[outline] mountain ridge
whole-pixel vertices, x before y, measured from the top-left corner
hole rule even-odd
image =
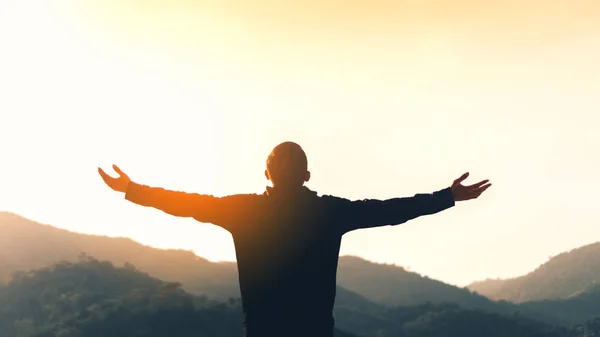
[[[8,284],[0,287],[0,322],[3,337],[81,337],[128,336],[151,337],[163,336],[186,337],[196,336],[233,337],[241,336],[243,316],[240,300],[216,301],[185,292],[179,284],[165,282],[137,270],[135,266],[117,267],[108,261],[102,261],[89,257],[82,257],[78,263],[62,262],[48,267],[19,274]],[[335,323],[334,337],[350,337],[355,336],[378,337],[394,336],[399,337],[463,336],[516,337],[573,337],[569,328],[553,326],[518,315],[502,315],[474,309],[465,309],[455,305],[437,305],[427,304],[411,307],[387,308],[370,303],[357,295],[342,291],[343,304],[334,309]],[[352,303],[358,299],[362,304]]]
[[[379,325],[384,325],[393,330],[399,327],[389,316],[397,307],[400,313],[413,308],[433,305],[446,314],[453,316],[452,304],[461,306],[461,316],[469,310],[485,313],[525,317],[551,325],[569,326],[600,317],[600,307],[595,304],[600,302],[600,287],[591,282],[584,283],[582,287],[574,287],[567,299],[543,299],[514,304],[504,300],[494,301],[469,288],[461,288],[423,276],[394,264],[377,263],[355,256],[340,256],[337,277],[337,292],[334,314],[339,315],[344,326],[352,327],[356,318],[362,322],[355,328],[362,332],[371,331]],[[33,221],[13,213],[0,212],[0,279],[8,280],[10,275],[17,271],[38,270],[63,261],[74,263],[84,258],[92,258],[126,268],[131,268],[166,282],[181,284],[184,291],[213,300],[226,302],[240,297],[236,262],[212,262],[196,255],[192,251],[156,248],[139,243],[129,238],[82,234]],[[595,245],[590,245],[561,254],[559,261],[565,260],[569,265],[582,267],[594,265],[600,258],[600,250],[596,251]],[[570,253],[585,252],[583,262],[571,261]],[[367,330],[360,330],[361,324],[369,326]],[[535,270],[553,269],[546,266]]]
[[[212,262],[190,251],[178,249],[161,249],[142,244],[126,237],[113,237],[80,233],[37,222],[11,212],[0,212],[0,231],[5,234],[0,238],[0,279],[7,279],[7,270],[37,269],[64,260],[74,261],[82,252],[99,259],[111,261],[117,265],[132,264],[141,270],[166,281],[183,283],[185,289],[194,293],[205,292],[215,294],[220,297],[230,294],[239,295],[237,283],[237,266],[235,261]],[[350,290],[364,288],[365,281],[359,270],[369,266],[372,271],[391,271],[395,281],[401,281],[404,277],[414,281],[425,280],[434,285],[447,289],[461,289],[440,281],[432,280],[399,266],[377,263],[358,256],[347,255],[340,257],[338,272],[338,283]],[[372,290],[367,297],[371,300],[378,301],[388,295],[378,295]],[[387,303],[393,305],[408,305],[418,303],[413,301],[403,303],[399,301]],[[205,283],[204,286],[194,287],[190,283]],[[216,285],[217,281],[225,284],[220,288]],[[357,274],[353,274],[352,269],[356,270]]]
[[[213,262],[195,255],[192,251],[156,248],[139,243],[131,239],[77,233],[36,222],[12,213],[0,213],[0,269],[0,279],[8,280],[11,272],[40,269],[62,261],[75,262],[86,256],[112,263],[117,266],[135,266],[135,269],[166,282],[180,283],[184,291],[216,300],[227,300],[240,297],[236,262]],[[552,300],[548,302],[532,301],[521,304],[513,304],[505,300],[494,301],[471,289],[458,287],[426,277],[397,265],[372,262],[357,256],[342,256],[339,260],[337,276],[338,282],[335,311],[354,314],[367,319],[366,313],[380,319],[383,308],[409,307],[432,304],[437,305],[456,304],[463,308],[507,315],[518,313],[547,323],[567,325],[579,323],[577,315],[570,314],[565,308],[586,318],[594,318],[598,311],[593,306],[597,289],[591,285],[579,289],[578,297],[569,302]]]
[[[553,257],[529,273],[518,277],[506,279],[491,279],[474,282],[466,287],[471,290],[495,300],[505,300],[517,303],[532,301],[568,299],[577,296],[596,284],[600,282],[600,241],[566,251]]]

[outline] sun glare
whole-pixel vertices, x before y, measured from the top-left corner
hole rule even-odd
[[[307,150],[312,179],[308,186],[323,194],[334,194],[352,199],[397,197],[442,188],[463,171],[494,180],[495,186],[478,204],[398,227],[353,233],[345,237],[341,252],[406,265],[446,281],[463,284],[483,277],[520,275],[532,269],[549,255],[595,240],[598,212],[590,201],[565,206],[565,194],[584,200],[594,200],[598,181],[598,85],[599,65],[597,2],[558,2],[542,8],[535,2],[512,2],[510,7],[466,1],[450,5],[437,2],[332,2],[278,3],[104,0],[72,1],[30,1],[0,1],[0,36],[4,51],[0,55],[0,117],[3,165],[0,180],[0,207],[42,222],[80,232],[129,237],[152,246],[190,249],[213,260],[234,259],[230,235],[220,228],[171,217],[126,202],[102,185],[95,168],[117,164],[139,182],[173,189],[219,195],[262,192],[267,183],[263,175],[266,156],[274,145],[287,140],[297,141]],[[523,258],[514,261],[503,254],[507,246]],[[540,230],[549,236],[543,243],[537,240]]]

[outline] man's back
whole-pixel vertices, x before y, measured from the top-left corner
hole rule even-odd
[[[313,191],[304,188],[292,193],[280,193],[270,188],[265,194],[254,197],[253,210],[244,221],[244,226],[231,226],[237,257],[247,336],[289,335],[294,332],[306,336],[331,336],[333,329],[332,309],[335,297],[337,264],[342,232],[335,228],[325,199],[318,197]]]

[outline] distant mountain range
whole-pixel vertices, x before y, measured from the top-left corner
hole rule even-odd
[[[399,266],[374,263],[357,257],[345,256],[340,258],[338,269],[338,285],[358,293],[374,302],[388,306],[405,306],[418,305],[429,302],[436,303],[454,303],[472,307],[485,307],[490,305],[491,301],[487,298],[464,288],[460,288],[410,272]]]
[[[35,222],[12,213],[0,213],[0,278],[6,279],[12,271],[37,269],[62,261],[76,261],[81,254],[86,254],[100,260],[107,260],[120,267],[129,262],[138,269],[162,280],[181,283],[186,290],[196,294],[203,294],[216,299],[225,299],[239,296],[237,267],[235,263],[229,262],[214,263],[197,256],[193,252],[180,250],[164,250],[143,245],[130,239],[80,234]],[[338,270],[338,285],[359,294],[373,302],[389,306],[416,305],[429,302],[436,303],[448,302],[477,307],[485,306],[491,302],[486,298],[473,293],[468,290],[455,287],[442,282],[426,278],[397,266],[373,263],[357,257],[345,256],[340,258]]]
[[[463,307],[510,315],[517,313],[552,324],[571,325],[600,316],[600,288],[595,286],[596,280],[600,280],[600,268],[592,268],[600,263],[600,245],[591,245],[558,256],[530,274],[519,279],[504,281],[487,281],[476,283],[467,288],[460,288],[410,272],[398,266],[373,263],[357,257],[345,256],[340,258],[338,270],[338,293],[336,301],[336,311],[346,313],[353,312],[364,318],[367,314],[379,320],[388,308],[454,304]],[[143,272],[164,281],[181,283],[184,290],[194,294],[217,300],[226,300],[239,297],[236,264],[231,262],[213,263],[188,251],[158,249],[143,245],[129,239],[80,234],[35,222],[12,213],[0,212],[0,279],[8,280],[13,272],[43,268],[61,261],[77,261],[86,255],[96,259],[109,261],[118,266],[130,265]],[[520,292],[518,299],[497,300],[503,296],[494,296],[501,289],[509,289],[509,285]]]
[[[600,282],[600,243],[594,243],[557,255],[527,275],[511,279],[501,280],[487,280],[473,283],[467,287],[471,290],[495,300],[505,300],[517,303],[557,299],[567,299],[576,297],[594,290]]]
[[[0,216],[0,279],[9,277],[12,271],[38,269],[62,261],[77,261],[80,254],[86,254],[100,260],[106,260],[120,266],[130,263],[140,270],[165,281],[182,283],[187,290],[196,293],[208,294],[212,297],[220,298],[239,297],[236,263],[214,263],[197,256],[193,252],[181,250],[162,250],[143,245],[127,238],[114,238],[102,236],[80,234],[35,222],[12,213],[2,212]]]
[[[78,263],[64,262],[26,273],[17,273],[7,286],[0,286],[0,332],[3,337],[95,337],[118,336],[153,337],[242,337],[242,314],[239,300],[215,301],[183,291],[178,284],[164,282],[136,270],[131,265],[117,268],[107,261],[101,261],[88,257],[82,257]],[[500,315],[477,310],[461,308],[455,305],[425,305],[409,307],[383,308],[340,288],[341,305],[335,309],[336,327],[334,337],[433,337],[452,336],[475,337],[571,337],[580,336],[574,329],[553,326],[515,315]]]

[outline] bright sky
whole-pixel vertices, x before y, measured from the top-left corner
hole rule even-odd
[[[600,239],[598,192],[600,185],[600,95],[600,3],[594,0],[444,1],[375,0],[245,1],[24,0],[0,2],[0,207],[39,221],[78,232],[130,237],[148,245],[189,249],[212,260],[234,260],[233,242],[226,231],[130,204],[104,186],[95,169],[117,163],[137,182],[184,191],[219,194],[262,192],[266,183],[263,174],[265,159],[272,147],[284,140],[295,140],[306,149],[313,178],[308,187],[325,194],[334,194],[352,199],[403,196],[445,188],[465,170],[473,174],[468,183],[489,177],[494,185],[480,200],[462,203],[452,210],[399,226],[353,232],[344,238],[342,252],[406,266],[419,273],[457,285],[490,277],[511,277],[529,272],[550,256]]]

